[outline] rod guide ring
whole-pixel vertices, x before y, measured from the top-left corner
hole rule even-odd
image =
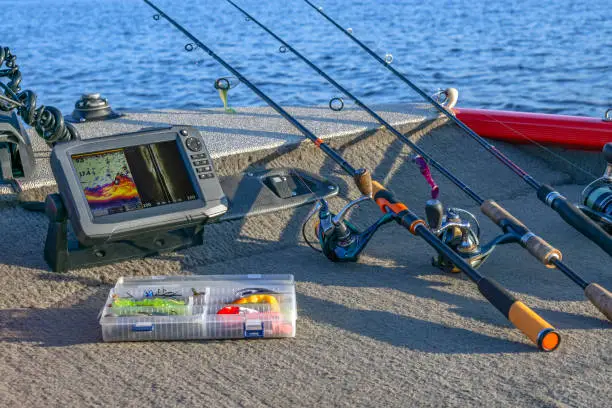
[[[231,86],[229,80],[226,78],[222,77],[217,79],[214,84],[215,89],[222,90],[229,90]]]
[[[342,110],[343,109],[345,105],[343,99],[340,97],[335,97],[329,100],[329,108],[334,111],[338,112]]]

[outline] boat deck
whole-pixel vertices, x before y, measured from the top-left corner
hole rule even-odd
[[[610,323],[585,299],[580,289],[558,271],[547,269],[516,245],[499,248],[480,270],[485,275],[495,278],[557,328],[563,336],[559,350],[542,354],[479,294],[475,286],[464,276],[443,273],[431,266],[432,249],[393,223],[382,228],[371,242],[358,264],[333,264],[306,246],[298,232],[308,207],[211,225],[205,230],[205,245],[162,256],[58,274],[49,272],[42,255],[47,225],[45,214],[29,212],[16,205],[14,198],[0,203],[0,347],[0,406],[102,406],[301,406],[604,406],[612,399]],[[97,317],[116,278],[126,275],[286,273],[295,274],[298,306],[297,335],[295,339],[126,343],[102,343]],[[564,259],[587,279],[612,288],[610,258],[538,201],[533,191],[465,136],[436,118],[412,107],[380,107],[381,112],[483,196],[496,199],[533,230],[564,251]],[[248,108],[231,117],[215,111],[147,113],[87,132],[90,136],[116,133],[114,125],[133,131],[145,126],[193,121],[205,134],[221,175],[261,167],[297,166],[327,177],[341,186],[341,194],[330,203],[336,209],[358,195],[350,179],[267,108]],[[409,159],[410,151],[362,115],[349,110],[335,117],[322,108],[306,108],[294,111],[358,167],[364,166],[421,215],[429,187]],[[517,147],[499,143],[497,147],[543,182],[555,184],[567,197],[576,198],[591,174],[600,175],[604,164],[599,154],[555,150],[556,157],[531,147]],[[469,199],[434,172],[444,203],[479,212]],[[352,215],[362,227],[380,215],[374,203],[366,203]],[[486,238],[492,238],[498,228],[479,215]],[[46,154],[44,146],[36,149],[43,162]],[[584,168],[582,172],[568,165],[566,159]]]

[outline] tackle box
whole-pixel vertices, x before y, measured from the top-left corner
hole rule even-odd
[[[262,338],[294,337],[297,317],[294,275],[268,275],[250,274],[242,275],[159,276],[147,277],[121,277],[111,290],[100,315],[100,322],[103,340],[107,342],[118,341]]]

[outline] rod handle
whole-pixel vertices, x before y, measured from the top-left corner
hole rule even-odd
[[[372,182],[372,193],[374,198],[378,193],[382,191],[386,191],[386,189],[383,185],[378,182],[374,180]]]
[[[372,197],[373,191],[373,183],[372,179],[371,174],[368,169],[362,168],[363,169],[358,169],[353,177],[356,185],[359,190],[363,195],[367,196]]]
[[[396,200],[392,193],[388,190],[381,184],[376,181],[372,181],[372,196],[375,201],[383,213],[391,212],[397,215],[405,211],[409,208],[402,203]]]
[[[493,200],[487,200],[482,203],[480,208],[482,212],[496,224],[503,228],[510,227],[515,232],[521,235],[521,245],[527,249],[529,253],[549,268],[555,268],[555,265],[550,261],[554,258],[561,260],[562,256],[561,251],[555,248],[542,238],[533,233],[522,223],[505,209]]]
[[[557,212],[568,224],[572,226],[581,233],[590,239],[612,257],[612,237],[581,211],[564,197],[557,192],[550,186],[543,184],[537,192],[538,198]]]
[[[592,304],[596,307],[607,317],[609,321],[612,321],[612,293],[603,287],[596,283],[590,283],[585,289],[585,293],[586,297],[590,300]]]
[[[511,323],[520,330],[533,342],[537,345],[540,350],[549,352],[554,350],[559,346],[561,338],[560,334],[546,321],[522,302],[518,300],[498,283],[492,279],[484,277],[477,284],[479,290],[485,298],[510,320]]]
[[[506,221],[517,226],[519,226],[526,229],[526,227],[517,219],[513,216],[506,210],[493,200],[486,200],[480,205],[481,212],[494,222],[497,226],[504,227],[503,222]]]

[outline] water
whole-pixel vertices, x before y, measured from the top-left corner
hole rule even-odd
[[[460,90],[460,106],[593,116],[600,117],[612,104],[610,80],[612,47],[612,18],[609,14],[609,2],[602,0],[577,2],[572,0],[496,2],[487,0],[422,2],[418,1],[319,1],[324,10],[382,56],[390,52],[394,57],[393,65],[429,93],[452,85]],[[117,108],[145,109],[210,107],[222,105],[213,86],[214,79],[228,74],[220,65],[199,50],[189,53],[184,50],[187,39],[164,20],[154,21],[152,9],[141,1],[97,0],[22,0],[18,2],[0,0],[5,19],[0,27],[0,46],[9,46],[16,55],[24,77],[23,87],[38,92],[40,101],[69,113],[78,97],[85,92],[101,92]],[[280,103],[286,105],[325,105],[339,93],[291,54],[279,52],[277,42],[225,2],[160,0],[156,3]],[[409,101],[420,101],[419,97],[301,1],[237,1],[240,4],[367,103]],[[241,85],[230,92],[230,105],[239,106],[264,104],[247,87]]]

